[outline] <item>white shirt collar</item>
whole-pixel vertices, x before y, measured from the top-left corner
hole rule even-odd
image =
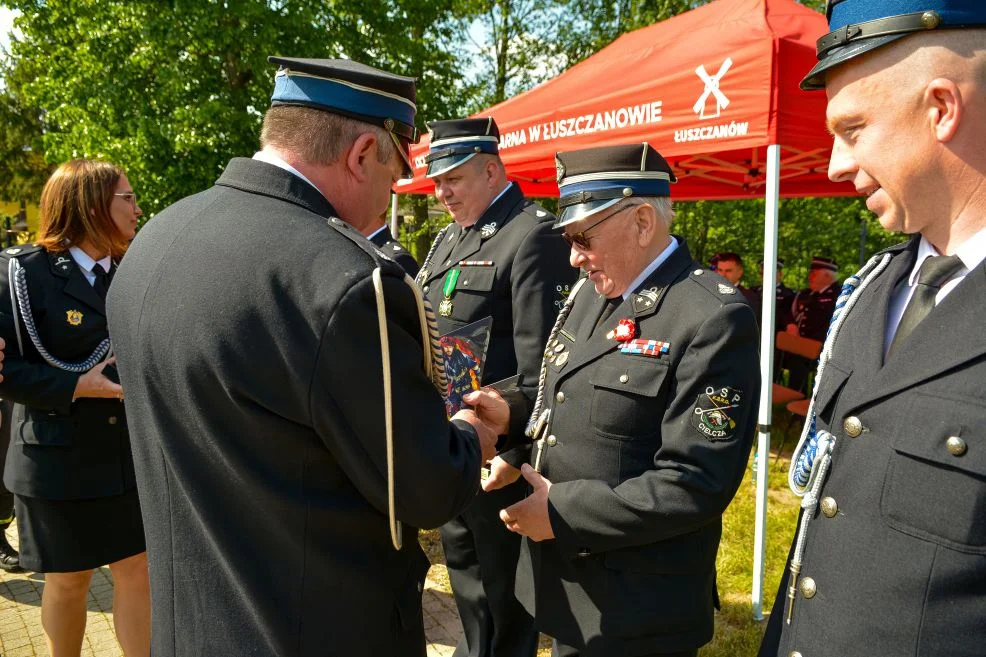
[[[979,231],[965,241],[956,249],[955,253],[963,263],[963,267],[955,275],[963,275],[975,268],[986,259],[986,228]],[[938,251],[923,235],[919,243],[916,261],[909,278],[909,284],[912,286],[916,284],[920,268],[926,258],[941,255]]]
[[[253,159],[267,163],[285,170],[297,176],[309,184],[321,193],[318,189],[316,185],[299,171],[275,154],[267,151],[259,151],[253,155]]]
[[[678,243],[675,237],[671,236],[669,245],[661,252],[628,287],[623,296],[624,301],[641,286],[647,278],[663,264],[678,247]]]
[[[69,246],[69,252],[75,261],[86,274],[94,276],[93,270],[96,264],[101,265],[105,272],[109,273],[112,263],[111,257],[108,255],[99,260],[95,260],[79,247],[73,246]]]

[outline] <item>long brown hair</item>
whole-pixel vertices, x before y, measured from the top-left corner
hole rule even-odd
[[[121,257],[126,250],[129,242],[119,231],[112,219],[110,209],[116,187],[123,173],[122,169],[110,163],[86,159],[77,159],[65,163],[58,167],[46,183],[41,194],[38,238],[37,243],[52,252],[64,252],[72,245],[78,246],[88,241],[94,248],[115,258]]]

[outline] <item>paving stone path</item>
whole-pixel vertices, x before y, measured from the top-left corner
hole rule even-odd
[[[7,573],[0,570],[0,657],[48,657],[41,624],[40,606],[45,576],[35,573]],[[445,590],[445,565],[435,564],[429,572],[423,597],[424,622],[428,644],[428,657],[448,657],[452,655],[462,631],[452,597]],[[87,626],[82,653],[82,657],[123,657],[116,639],[112,619],[112,579],[109,569],[104,567],[94,573],[88,599]],[[15,527],[11,527],[6,534],[16,548],[17,540]]]

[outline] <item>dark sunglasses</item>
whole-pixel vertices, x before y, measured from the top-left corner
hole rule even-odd
[[[576,233],[570,234],[563,232],[562,237],[570,247],[577,247],[585,252],[590,249],[590,237],[586,233],[612,217],[617,215],[631,207],[635,207],[636,204],[630,204],[618,209],[601,219],[582,231]]]

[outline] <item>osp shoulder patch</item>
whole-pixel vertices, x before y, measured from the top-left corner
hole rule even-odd
[[[709,385],[704,392],[698,395],[691,419],[691,426],[711,441],[722,441],[732,439],[735,434],[737,423],[733,418],[740,408],[743,400],[742,391],[729,387],[715,388]]]

